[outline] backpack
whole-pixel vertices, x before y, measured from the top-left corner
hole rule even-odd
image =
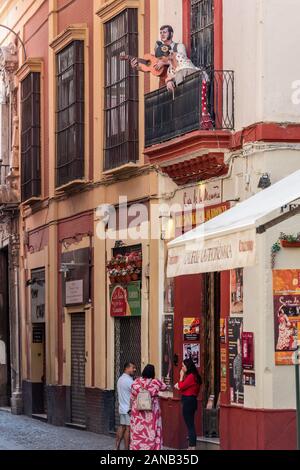
[[[143,388],[141,388],[137,395],[137,404],[136,406],[137,410],[142,411],[152,411],[152,399],[150,393],[147,389]]]

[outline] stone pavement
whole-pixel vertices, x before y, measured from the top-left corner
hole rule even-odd
[[[114,449],[114,438],[110,437],[64,427],[57,427],[22,415],[16,416],[6,411],[0,411],[0,450],[110,450]]]

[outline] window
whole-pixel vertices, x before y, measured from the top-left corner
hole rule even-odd
[[[74,41],[57,54],[57,99],[56,132],[56,148],[57,152],[56,171],[56,182],[57,186],[64,185],[76,179],[80,179],[84,177],[84,57],[84,50],[83,41]]]
[[[214,0],[191,0],[191,58],[194,64],[200,67],[204,67],[208,69],[213,69],[214,61]]]
[[[30,72],[21,83],[21,192],[22,202],[31,198],[40,196],[41,192],[40,149],[41,151],[40,132],[40,73],[36,72]]]
[[[130,162],[136,162],[138,159],[138,75],[136,71],[131,68],[129,62],[120,60],[120,54],[123,53],[134,56],[138,54],[137,9],[127,9],[112,20],[105,24],[105,143],[105,157],[104,170],[112,169]]]

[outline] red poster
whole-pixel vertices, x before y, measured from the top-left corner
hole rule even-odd
[[[119,285],[118,285],[112,290],[111,297],[111,304],[110,313],[112,317],[117,317],[126,316],[127,314],[127,308],[128,304],[127,299],[127,293],[126,289]]]
[[[242,335],[242,363],[243,369],[252,370],[254,369],[254,335],[253,333],[243,332]]]
[[[275,270],[273,273],[273,290],[274,312],[275,353],[275,359],[276,365],[293,365],[293,358],[300,342],[300,299],[299,270]]]

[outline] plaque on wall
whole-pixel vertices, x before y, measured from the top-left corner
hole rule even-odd
[[[83,280],[77,280],[75,281],[68,281],[65,283],[65,287],[66,291],[65,290],[66,300],[66,305],[78,305],[83,303]]]

